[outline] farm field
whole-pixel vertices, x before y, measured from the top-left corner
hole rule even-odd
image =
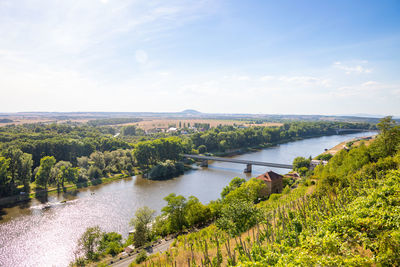
[[[136,125],[144,130],[147,130],[157,128],[161,128],[165,129],[171,127],[179,126],[179,122],[183,127],[184,123],[186,126],[190,123],[191,127],[196,123],[206,123],[210,124],[210,127],[216,127],[219,125],[228,125],[259,126],[279,126],[283,123],[272,123],[254,124],[250,124],[249,121],[234,120],[200,119],[166,119],[152,118],[150,119],[146,119],[142,121],[133,123],[127,123],[123,125]]]

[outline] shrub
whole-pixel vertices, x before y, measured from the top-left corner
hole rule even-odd
[[[136,263],[139,264],[143,262],[147,259],[147,252],[145,250],[141,250],[137,256],[135,260]]]

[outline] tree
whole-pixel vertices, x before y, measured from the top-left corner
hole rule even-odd
[[[228,206],[230,202],[234,202],[240,200],[240,201],[256,203],[260,200],[259,199],[264,197],[266,196],[261,193],[266,190],[266,184],[262,181],[258,179],[254,178],[252,178],[252,179],[244,183],[243,183],[238,187],[228,193],[223,200],[224,204],[228,204]]]
[[[192,196],[190,196],[187,202],[186,212],[185,213],[187,223],[188,221],[188,226],[191,227],[196,225],[200,223],[203,223],[207,221],[211,218],[211,212],[210,208],[202,204],[196,197]]]
[[[21,164],[19,168],[19,179],[21,180],[24,187],[24,192],[25,192],[29,193],[30,189],[30,181],[32,177],[32,168],[33,164],[32,155],[30,154],[24,153],[21,158]]]
[[[89,162],[89,158],[85,156],[81,157],[78,157],[77,159],[77,163],[78,167],[86,169],[88,169],[90,165]]]
[[[133,239],[135,247],[140,247],[144,245],[145,243],[149,241],[150,234],[150,230],[149,225],[152,221],[154,217],[155,211],[145,206],[146,207],[139,208],[135,213],[135,217],[130,221],[130,225],[134,226],[135,231]]]
[[[38,170],[36,174],[36,184],[47,189],[47,187],[50,176],[51,169],[52,169],[56,162],[56,159],[52,156],[44,156],[40,161],[40,165]]]
[[[296,157],[293,161],[293,169],[296,170],[301,169],[299,168],[305,167],[309,168],[310,164],[310,159],[307,159],[303,157]]]
[[[0,195],[1,197],[6,196],[9,194],[9,184],[11,179],[10,174],[10,172],[8,171],[10,159],[8,159],[4,157],[0,157]]]
[[[122,248],[122,242],[121,244],[122,237],[121,235],[115,232],[111,232],[107,233],[103,233],[101,239],[99,243],[99,251],[100,251],[106,254],[110,254],[113,256],[121,252]]]
[[[384,157],[393,155],[397,151],[397,147],[400,142],[400,126],[393,120],[391,116],[389,116],[381,119],[377,126],[380,131],[377,141],[373,144],[373,148],[380,154],[379,157]]]
[[[176,194],[172,193],[163,199],[167,202],[167,206],[163,207],[162,209],[163,215],[167,216],[168,223],[168,227],[170,231],[170,232],[174,232],[181,231],[187,224],[185,216],[185,210],[187,205],[186,198],[181,195],[176,196]]]
[[[83,253],[87,259],[92,260],[96,258],[98,249],[102,235],[102,233],[98,225],[94,227],[90,227],[86,229],[86,230],[79,239],[78,242],[78,252]]]
[[[97,179],[101,178],[102,174],[102,172],[98,167],[94,166],[90,166],[89,170],[88,171],[88,175],[90,179]]]
[[[10,148],[9,147],[3,154],[6,158],[10,159],[9,164],[9,170],[11,177],[10,186],[14,188],[17,183],[18,178],[19,180],[19,172],[18,172],[21,168],[22,164],[21,160],[23,155],[23,153],[20,149]]]
[[[223,206],[221,212],[221,216],[216,222],[217,227],[223,230],[232,236],[235,236],[249,229],[256,224],[259,218],[259,212],[256,207],[253,203],[249,201],[236,200],[226,205]]]
[[[135,136],[136,134],[136,126],[134,125],[131,125],[123,127],[121,131],[122,135],[127,136]]]
[[[96,151],[97,152],[93,152],[90,156],[90,160],[93,162],[93,166],[97,167],[100,171],[103,171],[104,167],[105,169],[105,165],[104,156],[102,152]]]
[[[223,198],[227,195],[232,191],[239,187],[244,183],[246,182],[246,180],[242,178],[238,177],[236,177],[232,179],[228,186],[224,187],[221,193],[221,197]]]

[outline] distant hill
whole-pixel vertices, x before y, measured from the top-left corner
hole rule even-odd
[[[180,113],[189,114],[202,114],[202,113],[196,110],[191,109],[187,109],[183,111]]]

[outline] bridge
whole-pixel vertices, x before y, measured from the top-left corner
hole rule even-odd
[[[200,166],[205,167],[209,166],[208,165],[208,160],[226,162],[241,164],[245,164],[247,166],[244,170],[245,173],[250,173],[252,170],[252,165],[271,167],[277,168],[292,169],[293,169],[293,166],[288,164],[271,163],[267,162],[254,161],[229,158],[225,158],[209,156],[205,156],[186,154],[181,155],[186,158],[189,158],[201,160],[202,162]]]

